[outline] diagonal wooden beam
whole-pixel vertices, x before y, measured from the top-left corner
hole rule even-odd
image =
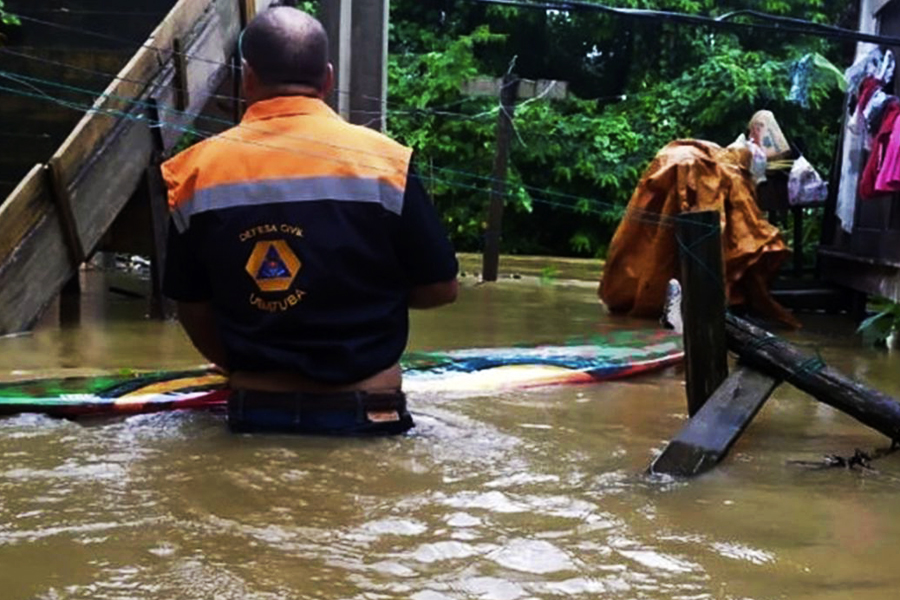
[[[776,378],[782,379],[824,403],[838,409],[895,441],[900,440],[900,402],[896,399],[855,380],[849,378],[827,365],[819,357],[809,355],[786,341],[730,313],[726,318],[726,335],[729,349],[738,354],[745,363]]]
[[[76,219],[74,214],[71,195],[62,179],[58,157],[52,157],[44,169],[51,195],[56,208],[59,221],[71,258],[72,265],[76,267],[82,263],[86,257],[84,247],[79,233]]]
[[[726,456],[729,449],[740,436],[779,384],[778,380],[742,365],[729,376],[653,462],[648,470],[652,473],[688,477],[699,475],[715,466]]]

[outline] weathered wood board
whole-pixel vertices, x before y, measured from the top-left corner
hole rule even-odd
[[[769,376],[742,366],[731,374],[671,441],[651,465],[650,472],[685,477],[698,475],[712,468],[725,457],[729,449],[750,423],[780,382]]]
[[[238,0],[180,0],[93,106],[95,111],[87,114],[53,156],[63,190],[69,195],[79,239],[90,255],[141,182],[152,157],[160,150],[170,150],[231,70],[230,58],[239,32],[241,6]],[[75,271],[48,184],[39,164],[0,207],[0,227],[5,232],[0,245],[0,335],[28,329]],[[189,102],[184,112],[173,112],[176,96],[172,47],[177,37],[184,49]],[[149,99],[155,98],[160,108],[163,149],[148,124]],[[255,0],[256,8],[267,7],[271,0]]]
[[[819,400],[851,416],[894,440],[900,440],[900,402],[893,398],[860,382],[852,380],[828,366],[817,357],[808,355],[782,339],[731,314],[726,316],[726,336],[729,349],[739,355],[743,362],[773,377],[784,380]]]
[[[3,233],[0,237],[0,266],[8,259],[29,231],[31,231],[52,206],[52,199],[44,177],[42,165],[35,165],[12,192],[7,201],[0,205],[0,223],[2,223]]]

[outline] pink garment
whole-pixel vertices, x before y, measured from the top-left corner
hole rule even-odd
[[[890,193],[900,191],[900,118],[895,118],[890,136],[881,166],[875,181],[875,192],[884,193]]]
[[[877,179],[885,172],[887,156],[893,136],[894,126],[900,113],[900,101],[893,97],[884,109],[882,120],[879,130],[873,141],[872,149],[860,178],[859,189],[859,196],[865,200],[879,195]]]

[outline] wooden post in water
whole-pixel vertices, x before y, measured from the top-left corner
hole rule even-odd
[[[496,281],[498,276],[500,243],[510,141],[513,126],[512,121],[518,92],[519,78],[511,72],[504,76],[500,94],[500,109],[497,128],[497,144],[493,172],[493,177],[483,258],[482,281]]]
[[[151,286],[150,295],[149,314],[151,318],[164,319],[174,315],[174,310],[170,301],[163,296],[162,289],[165,265],[169,216],[166,186],[160,168],[164,148],[159,128],[155,126],[153,138],[155,148],[144,174],[143,189],[150,211],[152,236],[150,263]],[[161,122],[157,102],[152,98],[148,103],[148,121],[153,124]]]
[[[776,377],[742,366],[729,376],[725,332],[726,304],[720,223],[720,214],[717,210],[682,214],[678,219],[676,234],[680,254],[687,396],[690,419],[650,466],[650,472],[686,477],[698,475],[710,469],[721,461],[781,381]]]
[[[81,238],[72,206],[72,197],[62,177],[58,159],[52,157],[44,168],[64,239],[68,248],[74,273],[63,286],[59,299],[59,305],[60,323],[65,324],[75,324],[80,320],[81,306],[81,286],[79,272],[79,268],[86,258],[86,253]]]
[[[725,308],[726,304],[720,223],[720,213],[716,211],[702,211],[682,214],[677,220],[676,233],[680,255],[685,356],[686,371],[685,376],[689,415],[693,417],[728,376],[727,357],[725,334]]]
[[[480,77],[463,83],[463,91],[465,95],[499,97],[500,101],[497,130],[497,143],[494,163],[487,229],[485,233],[485,243],[483,252],[482,281],[496,281],[498,276],[500,240],[502,231],[502,221],[511,134],[513,130],[513,116],[517,99],[565,99],[568,94],[568,82],[552,80],[522,80],[511,72],[512,65],[510,71],[501,79],[486,78]]]

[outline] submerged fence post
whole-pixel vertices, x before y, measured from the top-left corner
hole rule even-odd
[[[685,377],[689,416],[694,416],[728,376],[725,330],[725,309],[726,305],[720,219],[719,211],[702,211],[682,214],[677,220],[676,233],[680,256],[686,373]]]
[[[483,256],[482,275],[483,281],[497,281],[498,274],[500,243],[510,140],[513,127],[512,121],[518,94],[519,78],[515,75],[509,72],[503,79],[500,95],[500,111],[498,116],[497,135],[497,146],[494,163],[493,178]]]
[[[143,180],[143,191],[149,206],[152,236],[150,263],[151,263],[151,284],[149,312],[151,318],[164,319],[174,315],[174,308],[171,302],[164,297],[162,290],[167,246],[168,224],[167,192],[160,167],[164,150],[160,127],[154,127],[153,134],[155,149],[151,156],[150,164],[146,167]],[[150,98],[147,109],[149,122],[153,124],[161,123],[157,100]]]

